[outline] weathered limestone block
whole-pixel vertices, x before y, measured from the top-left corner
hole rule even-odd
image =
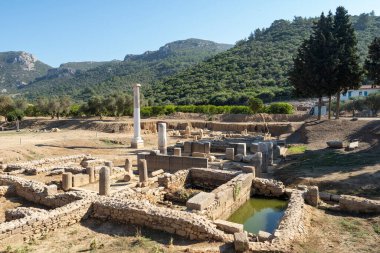
[[[181,150],[182,152],[181,148],[174,148],[174,156],[181,156]]]
[[[246,173],[252,173],[254,178],[255,176],[256,168],[253,166],[243,166],[242,169],[243,172]]]
[[[210,142],[206,142],[205,144],[204,142],[204,153],[209,154],[210,154],[211,147],[211,143]]]
[[[250,148],[250,152],[253,153],[259,152],[259,144],[257,143],[251,143]]]
[[[51,185],[47,185],[44,189],[44,192],[43,193],[47,196],[49,196],[57,194],[58,191],[57,186],[58,185],[52,184]]]
[[[281,147],[277,145],[275,147],[274,145],[273,152],[273,159],[275,160],[279,158],[280,158],[281,154]]]
[[[207,154],[199,152],[192,152],[192,157],[205,158],[207,157]]]
[[[111,184],[110,177],[110,168],[108,167],[102,167],[99,174],[99,195],[106,195],[106,196],[110,194],[110,182]]]
[[[261,172],[266,173],[268,172],[269,159],[269,155],[268,148],[267,144],[263,142],[260,142],[259,145],[259,149],[262,154],[262,159]]]
[[[237,143],[236,150],[236,154],[240,154],[244,156],[246,156],[246,143]]]
[[[272,234],[264,231],[260,230],[257,235],[257,236],[259,240],[259,242],[262,242],[271,240],[272,236],[273,238]]]
[[[317,207],[320,201],[319,198],[319,188],[316,186],[309,186],[305,194],[305,202],[310,205]]]
[[[148,176],[147,163],[145,159],[142,159],[138,162],[140,163],[139,170],[139,182],[145,187],[148,182]]]
[[[161,170],[153,171],[151,174],[151,176],[154,177],[160,175],[164,173],[164,170],[160,169]]]
[[[226,148],[226,153],[225,151],[226,159],[229,160],[234,160],[234,148]]]
[[[186,204],[187,208],[195,210],[203,210],[207,207],[212,204],[215,199],[215,194],[211,193],[204,192],[200,192],[187,201]]]
[[[127,174],[132,172],[132,160],[128,158],[125,160],[125,164],[124,168]]]
[[[271,142],[265,142],[267,146],[268,154],[268,165],[273,165],[273,143]]]
[[[86,171],[89,176],[89,183],[94,183],[96,182],[95,173],[95,168],[93,167],[88,167],[87,166]]]
[[[328,141],[327,143],[328,147],[333,148],[340,149],[344,147],[344,145],[343,141],[334,140],[332,141]]]
[[[237,232],[239,233],[234,233],[234,243],[235,251],[238,252],[244,252],[248,250],[249,248],[249,240],[247,234],[244,232]]]
[[[66,172],[68,173],[63,173],[62,176],[62,187],[64,191],[67,191],[73,187],[72,178],[73,176],[71,172]]]
[[[231,234],[239,232],[243,232],[244,230],[243,224],[237,224],[239,223],[230,222],[225,220],[221,220],[217,219],[219,220],[215,220],[214,223],[217,227],[218,228],[223,231],[227,233],[231,233]]]
[[[348,145],[348,150],[353,150],[359,147],[359,141],[352,141],[354,142],[350,142]]]
[[[78,187],[89,184],[90,183],[89,179],[89,175],[87,174],[75,174],[77,175],[73,175],[72,180],[73,187]]]
[[[345,195],[341,195],[341,196],[339,200],[339,207],[341,211],[345,211],[357,213],[380,213],[380,201],[378,200],[373,200],[360,197]]]
[[[193,153],[192,152],[192,142],[185,142],[184,145],[184,153],[189,154]]]

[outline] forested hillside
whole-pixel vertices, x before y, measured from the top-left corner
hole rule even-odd
[[[214,104],[218,105],[229,104],[245,104],[249,96],[257,96],[267,101],[291,97],[292,89],[287,80],[287,74],[292,63],[292,58],[301,42],[309,36],[314,19],[297,17],[293,21],[277,20],[267,29],[257,30],[246,39],[240,41],[231,49],[170,77],[154,86],[152,90],[146,94],[147,98],[154,95],[158,104],[166,103],[183,104]],[[358,44],[362,62],[366,56],[369,44],[375,36],[380,36],[380,18],[372,14],[362,14],[351,18],[357,34]]]
[[[214,42],[196,39],[187,39],[189,40],[177,41],[167,44],[156,51],[148,51],[141,55],[127,55],[123,61],[113,61],[102,64],[97,67],[88,69],[87,71],[78,71],[72,76],[57,76],[57,78],[45,78],[39,79],[20,90],[29,98],[35,98],[42,95],[70,95],[76,100],[86,100],[94,94],[98,94],[105,95],[116,92],[131,91],[130,86],[134,83],[139,82],[143,84],[143,90],[148,89],[149,86],[164,78],[213,56],[232,47],[232,45],[220,44]]]
[[[33,55],[25,52],[17,51],[11,51],[7,52],[0,52],[0,91],[14,92],[19,87],[25,85],[36,78],[45,75],[51,67],[48,65],[40,61]]]

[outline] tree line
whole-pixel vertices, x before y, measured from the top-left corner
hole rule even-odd
[[[321,113],[322,97],[327,96],[329,99],[329,112],[328,117],[331,118],[331,107],[332,96],[336,95],[335,118],[339,119],[340,105],[340,94],[346,92],[350,89],[355,89],[359,88],[363,77],[366,73],[367,78],[378,84],[380,80],[380,52],[379,39],[375,38],[369,47],[369,53],[364,65],[364,68],[360,66],[360,60],[357,42],[356,34],[346,9],[340,6],[336,10],[335,15],[329,12],[327,16],[323,13],[313,26],[311,35],[304,41],[298,49],[296,57],[293,60],[293,66],[290,71],[288,79],[295,89],[295,93],[299,96],[308,97],[316,97],[319,99],[318,108],[318,118],[321,119]]]

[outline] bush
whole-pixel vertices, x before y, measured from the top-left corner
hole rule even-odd
[[[231,114],[250,114],[252,113],[251,109],[247,106],[232,106],[231,110],[230,111]]]
[[[262,111],[264,107],[264,105],[263,101],[259,98],[250,98],[249,101],[249,106],[253,113],[257,113]]]
[[[19,120],[20,121],[22,120],[24,116],[25,116],[23,111],[16,109],[10,112],[6,115],[7,121],[11,122]]]
[[[291,104],[283,102],[277,102],[271,104],[267,107],[266,112],[270,114],[292,114],[293,112],[293,107]]]
[[[152,107],[142,107],[140,111],[142,117],[150,117],[153,115],[152,111],[153,113]]]

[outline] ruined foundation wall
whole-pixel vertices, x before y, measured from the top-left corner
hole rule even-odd
[[[203,211],[204,214],[213,220],[220,219],[227,219],[250,198],[251,194],[251,189],[253,174],[242,174],[238,175],[226,183],[213,190],[211,193],[215,194],[215,199],[213,203]]]
[[[241,172],[234,172],[219,170],[203,168],[191,168],[190,171],[190,179],[192,184],[203,188],[214,188],[220,186],[225,183],[226,183],[238,175]]]
[[[91,198],[86,200],[79,200],[47,212],[43,216],[38,213],[32,214],[23,218],[0,224],[0,243],[4,245],[18,241],[24,240],[33,237],[40,237],[45,234],[58,228],[69,226],[78,222],[85,217],[91,205]]]
[[[189,182],[189,170],[182,170],[173,174],[167,173],[166,173],[158,178],[158,182],[159,186],[165,187],[165,188],[169,189],[184,188],[186,182]]]
[[[221,241],[231,241],[232,237],[217,229],[213,223],[204,217],[191,213],[182,211],[159,207],[151,204],[147,201],[123,200],[111,198],[101,198],[93,203],[93,217],[103,219],[107,219],[117,221],[123,223],[130,223],[172,233],[192,239]]]
[[[339,208],[341,211],[345,211],[357,213],[380,213],[380,201],[378,200],[373,200],[360,197],[345,195],[341,195],[339,199]]]

